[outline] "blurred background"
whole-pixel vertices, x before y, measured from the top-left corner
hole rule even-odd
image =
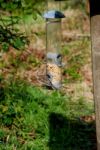
[[[3,150],[74,150],[96,150],[96,141],[95,124],[94,105],[93,96],[91,55],[90,27],[89,4],[87,0],[67,0],[61,3],[61,10],[65,15],[67,17],[62,20],[62,47],[63,61],[65,64],[62,71],[62,81],[63,85],[60,91],[47,89],[44,85],[45,81],[45,67],[46,45],[46,40],[45,19],[43,18],[43,14],[47,9],[47,2],[43,0],[0,0],[0,149]]]

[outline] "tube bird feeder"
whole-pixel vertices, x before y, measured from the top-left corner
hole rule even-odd
[[[62,70],[61,72],[62,65],[62,61],[61,44],[61,22],[62,18],[64,18],[65,17],[63,13],[58,10],[53,10],[55,9],[47,11],[44,15],[45,20],[46,18],[46,77],[47,85],[54,89],[60,89],[62,84],[61,82],[62,78],[62,72],[61,74]],[[58,1],[57,2],[58,4]]]

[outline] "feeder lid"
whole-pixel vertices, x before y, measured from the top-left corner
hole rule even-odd
[[[65,18],[65,16],[62,12],[53,10],[49,11],[44,14],[44,18],[48,19],[52,18],[50,19],[57,18]]]

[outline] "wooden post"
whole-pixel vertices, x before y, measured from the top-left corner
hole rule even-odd
[[[100,0],[90,0],[90,6],[91,22],[91,31],[92,47],[92,52],[93,68],[93,76],[94,88],[94,92],[95,106],[96,118],[96,122],[97,138],[97,144],[98,150],[100,150]]]

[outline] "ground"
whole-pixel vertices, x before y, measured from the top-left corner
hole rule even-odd
[[[48,89],[44,86],[45,80],[45,55],[46,51],[45,44],[45,22],[39,14],[34,22],[31,16],[26,16],[28,17],[26,23],[20,25],[20,31],[25,30],[30,44],[26,46],[24,50],[17,50],[10,45],[8,52],[3,52],[1,48],[0,57],[0,74],[1,82],[0,91],[1,99],[0,110],[1,114],[0,119],[1,124],[0,127],[0,146],[1,150],[7,149],[8,150],[51,150],[96,150],[95,118],[94,112],[93,89],[92,81],[91,60],[91,53],[90,30],[90,25],[89,16],[84,12],[80,11],[80,9],[69,9],[64,12],[66,17],[62,23],[62,50],[64,66],[62,70],[62,87],[60,91],[57,91]]]

